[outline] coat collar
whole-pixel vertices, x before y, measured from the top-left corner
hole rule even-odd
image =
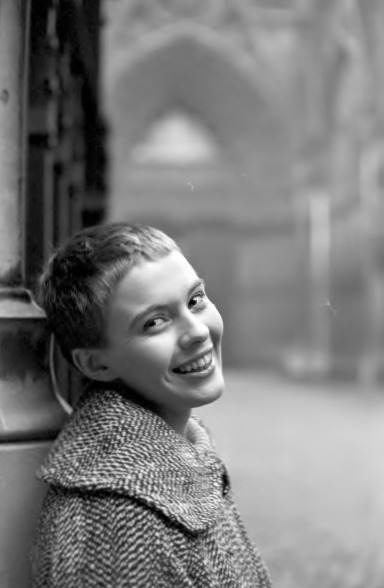
[[[45,462],[38,472],[38,477],[51,485],[74,489],[91,491],[104,490],[130,496],[161,512],[170,519],[182,525],[192,532],[199,532],[214,524],[219,512],[223,493],[223,480],[228,480],[224,466],[214,451],[207,432],[195,418],[189,419],[186,438],[179,435],[154,413],[134,403],[115,390],[93,390],[85,393],[73,415],[55,442]]]

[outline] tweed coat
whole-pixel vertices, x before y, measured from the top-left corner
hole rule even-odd
[[[229,478],[225,467],[213,448],[209,435],[200,422],[192,416],[188,422],[186,439],[178,434],[153,412],[136,404],[115,390],[93,391],[85,393],[69,422],[60,434],[45,462],[38,472],[38,477],[50,485],[44,503],[31,556],[33,583],[34,588],[126,588],[269,588],[271,584],[265,565],[248,538],[233,501]]]

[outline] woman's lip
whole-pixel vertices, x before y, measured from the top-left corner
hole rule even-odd
[[[172,372],[176,375],[180,377],[197,378],[204,378],[209,376],[214,372],[215,368],[215,363],[212,358],[212,360],[207,367],[198,371],[175,372]]]
[[[174,368],[172,369],[173,373],[175,370],[179,370],[192,363],[196,362],[200,359],[209,354],[211,354],[212,355],[211,360],[212,362],[213,356],[213,348],[211,348],[199,354],[193,358],[178,365]]]

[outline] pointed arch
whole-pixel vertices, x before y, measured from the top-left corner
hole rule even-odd
[[[140,44],[134,52],[116,65],[109,79],[111,119],[117,121],[116,140],[112,149],[114,159],[118,158],[123,146],[119,139],[123,138],[125,151],[137,142],[144,129],[149,127],[154,120],[176,106],[196,114],[212,132],[227,154],[244,167],[260,168],[273,176],[274,170],[288,163],[289,145],[288,125],[284,120],[283,109],[277,99],[279,95],[272,78],[254,59],[247,58],[239,51],[230,52],[229,47],[211,32],[207,34],[203,29],[186,28],[177,32],[169,31]]]

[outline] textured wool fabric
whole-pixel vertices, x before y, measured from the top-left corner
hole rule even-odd
[[[37,588],[118,588],[269,588],[271,584],[267,571],[257,551],[250,543],[233,501],[229,478],[223,463],[217,455],[206,430],[194,416],[188,422],[186,439],[178,434],[154,413],[134,403],[115,390],[93,391],[85,393],[70,421],[60,434],[38,476],[50,485],[43,507],[31,558],[32,562],[33,586]]]

